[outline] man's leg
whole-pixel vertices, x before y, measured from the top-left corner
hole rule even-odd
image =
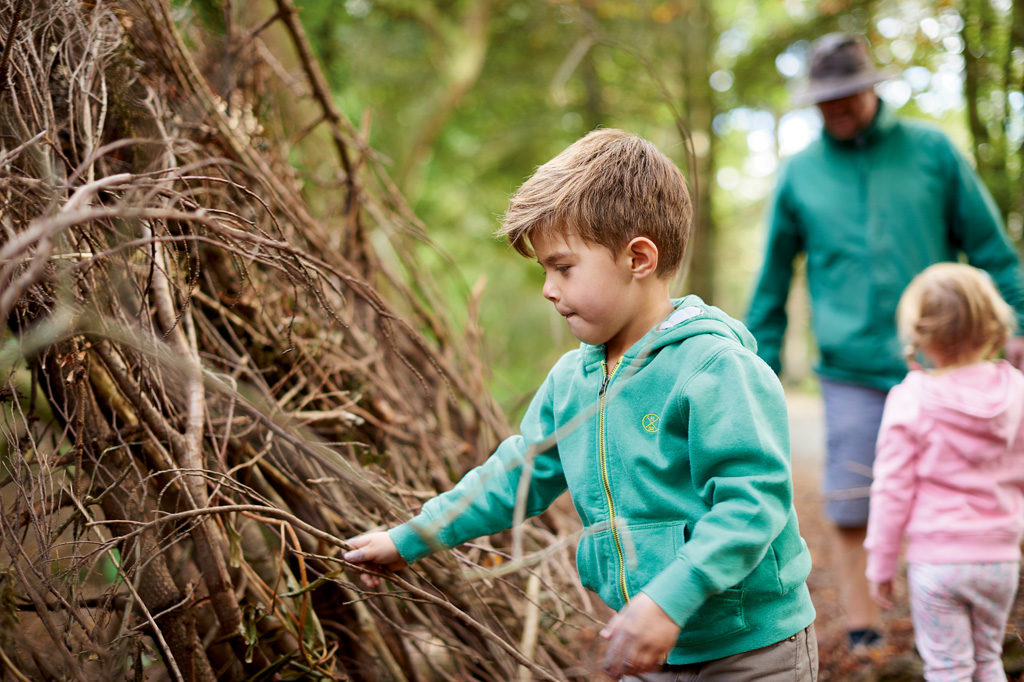
[[[871,599],[865,573],[866,555],[863,544],[865,538],[876,441],[886,395],[885,391],[821,379],[825,411],[827,447],[823,481],[826,514],[832,523],[831,540],[832,558],[831,565],[837,568],[840,601],[845,613],[851,647],[861,643],[871,645],[878,637],[879,610]]]
[[[866,527],[849,528],[832,526],[832,565],[838,572],[840,602],[844,609],[847,628],[854,640],[872,639],[871,632],[877,628],[879,620],[879,608],[870,597],[868,583],[865,578],[866,556],[863,545],[866,534]],[[871,641],[864,641],[866,645]]]

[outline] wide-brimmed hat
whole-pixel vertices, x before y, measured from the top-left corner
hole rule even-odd
[[[891,78],[891,74],[877,70],[872,61],[865,41],[860,36],[844,33],[830,33],[813,42],[809,53],[807,79],[793,96],[794,105],[801,106],[841,98],[867,90],[876,84]]]

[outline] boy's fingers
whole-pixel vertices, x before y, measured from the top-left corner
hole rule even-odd
[[[610,639],[615,633],[618,626],[618,622],[620,618],[617,612],[608,622],[602,630],[600,631],[599,636],[604,639]]]
[[[365,552],[362,548],[348,551],[343,554],[343,560],[353,563],[359,563],[369,560]]]
[[[620,676],[634,670],[635,663],[633,659],[637,658],[636,648],[632,637],[620,629],[612,637],[602,665],[606,672],[613,676]]]
[[[370,543],[370,535],[361,535],[351,538],[348,542],[351,546],[357,548],[362,547]]]

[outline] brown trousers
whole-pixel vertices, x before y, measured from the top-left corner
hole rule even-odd
[[[719,659],[689,665],[665,665],[661,670],[620,678],[625,682],[816,682],[818,677],[818,656],[816,635],[812,624],[797,634],[772,645]]]

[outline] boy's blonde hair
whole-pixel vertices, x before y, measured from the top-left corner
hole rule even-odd
[[[675,164],[648,141],[620,130],[600,129],[589,133],[539,168],[515,193],[497,235],[506,237],[517,252],[527,257],[535,256],[530,241],[536,234],[549,231],[572,232],[587,242],[603,245],[617,255],[632,238],[640,236],[650,239],[658,248],[659,258],[656,274],[661,277],[675,272],[681,265],[691,228],[692,206],[684,177]]]
[[[908,361],[912,362],[919,349],[948,365],[969,359],[980,350],[988,355],[1000,350],[1007,342],[1015,327],[1015,317],[1012,309],[1001,297],[988,274],[969,265],[954,263],[938,263],[927,268],[914,278],[905,290],[898,305],[897,316],[899,335],[904,344]]]

